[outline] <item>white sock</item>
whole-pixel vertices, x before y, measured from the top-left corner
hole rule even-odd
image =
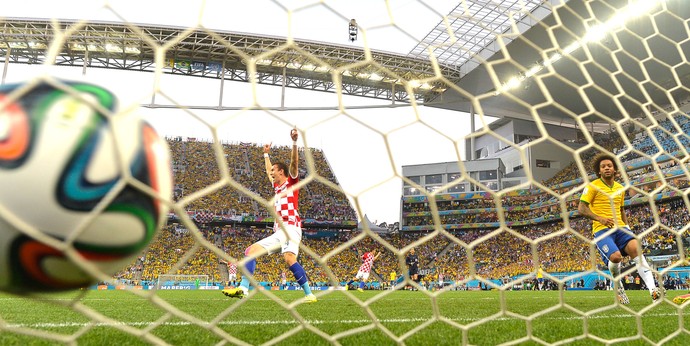
[[[616,278],[620,275],[620,263],[615,263],[611,261],[609,261],[608,266],[610,272],[612,276],[612,289],[623,288],[622,280]],[[618,285],[613,284],[618,282]]]
[[[637,270],[639,275],[642,279],[646,285],[650,293],[656,288],[653,275],[651,268],[647,262],[645,257],[643,255],[639,255],[637,259]]]

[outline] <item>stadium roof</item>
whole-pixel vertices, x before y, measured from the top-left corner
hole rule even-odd
[[[480,111],[485,114],[533,120],[537,116],[546,122],[567,125],[580,125],[577,120],[600,131],[628,115],[632,118],[647,118],[654,113],[670,109],[670,105],[684,103],[690,95],[690,66],[687,62],[690,55],[690,35],[687,21],[690,17],[690,6],[679,0],[635,2],[570,0],[523,34],[516,37],[504,50],[496,52],[490,59],[461,79],[455,88],[450,88],[433,103],[445,108],[463,111]],[[631,13],[635,16],[623,24],[617,21],[620,13]],[[595,32],[590,30],[602,26],[614,29]],[[588,38],[592,32],[601,35],[593,39]],[[474,98],[479,101],[473,104],[469,100]],[[646,13],[643,6],[651,6]]]
[[[153,45],[171,45],[165,57],[165,73],[248,82],[247,58],[261,56],[255,64],[258,83],[328,92],[335,92],[334,73],[341,77],[343,94],[406,102],[415,99],[430,106],[495,116],[533,120],[536,115],[545,122],[575,126],[594,123],[602,124],[601,129],[628,114],[637,117],[669,104],[687,99],[690,67],[687,63],[689,45],[687,20],[690,16],[690,6],[683,6],[681,0],[668,0],[654,9],[604,35],[602,40],[585,41],[589,28],[606,22],[632,2],[624,0],[591,1],[583,0],[558,1],[518,0],[490,1],[475,0],[462,2],[424,40],[407,55],[383,52],[327,43],[211,30],[207,29],[106,22],[91,22],[60,20],[57,30],[71,30],[55,60],[56,65],[95,67],[147,71],[156,70]],[[0,22],[0,53],[14,63],[39,64],[45,60],[48,46],[55,36],[52,20],[9,18]],[[199,106],[189,105],[188,108],[225,109],[219,105]],[[647,4],[657,4],[659,0],[645,0]],[[513,15],[496,15],[500,12]]]
[[[431,80],[425,83],[415,83],[435,76],[430,58],[430,52],[440,64],[441,75],[453,83],[497,52],[500,46],[497,37],[515,30],[521,33],[550,13],[552,0],[503,0],[499,1],[467,0],[459,2],[407,55],[379,50],[372,46],[370,60],[381,66],[364,66],[347,68],[347,74],[343,72],[344,93],[400,101],[409,101],[410,96],[399,80],[413,81],[412,86],[417,99],[421,101],[432,99],[446,88],[444,84]],[[140,69],[147,70],[153,66],[153,51],[147,44],[146,37],[159,44],[180,40],[166,57],[170,59],[191,60],[201,63],[228,63],[231,80],[246,80],[242,53],[252,56],[288,45],[288,41],[282,37],[221,31],[200,27],[188,33],[187,28],[168,24],[145,24],[102,21],[59,19],[60,25],[57,29],[77,28],[57,57],[56,65],[72,65],[83,63],[86,50],[92,58],[100,58],[89,62],[89,66],[123,69],[132,69],[133,60],[141,59]],[[322,68],[314,61],[308,61],[290,48],[257,62],[261,74],[260,83],[282,85],[282,68],[287,67],[288,87],[309,88],[332,91],[331,70]],[[6,18],[2,23],[3,30],[0,50],[11,48],[11,63],[42,63],[42,52],[53,37],[52,19]],[[366,51],[354,46],[299,39],[294,44],[334,68],[367,59]],[[290,77],[308,74],[311,70],[315,79],[301,78],[290,81]],[[190,74],[208,77],[214,75],[196,70]],[[184,73],[183,69],[174,69],[171,73]],[[503,37],[503,43],[510,42],[510,37]],[[389,70],[391,76],[377,70]],[[397,90],[392,89],[390,84],[398,84]],[[115,60],[131,60],[120,63]]]
[[[477,0],[473,1],[461,1],[446,17],[447,21],[442,20],[410,51],[409,55],[427,60],[431,54],[442,64],[456,67],[463,75],[470,72],[487,60],[500,50],[500,45],[497,39],[499,35],[510,33],[515,30],[519,33],[523,33],[551,13],[554,1],[534,0],[506,0],[496,1]],[[512,36],[506,36],[502,38],[503,45],[512,41]]]
[[[60,66],[82,66],[152,72],[156,69],[154,45],[170,45],[165,57],[165,73],[248,82],[250,78],[247,65],[247,58],[263,55],[256,63],[257,83],[332,92],[336,89],[332,73],[337,69],[342,80],[342,94],[378,98],[398,101],[410,101],[409,89],[413,91],[413,97],[421,100],[435,97],[445,89],[441,83],[429,83],[416,85],[407,90],[401,81],[419,81],[435,76],[434,66],[428,61],[393,53],[371,51],[319,42],[295,40],[291,43],[284,38],[218,31],[208,29],[111,22],[87,22],[75,20],[59,20],[56,29],[50,19],[7,18],[0,23],[0,54],[8,56],[13,63],[40,64],[45,61],[48,47],[56,36],[54,29],[69,32],[53,64]],[[453,69],[440,65],[441,74],[453,81],[461,76]],[[366,62],[354,66],[353,62]],[[188,106],[191,109],[205,107]]]

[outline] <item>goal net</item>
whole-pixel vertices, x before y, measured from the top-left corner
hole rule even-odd
[[[687,292],[690,267],[687,259],[690,200],[688,195],[690,127],[690,8],[685,0],[457,0],[453,3],[430,1],[318,1],[307,4],[284,1],[249,1],[242,5],[202,1],[175,8],[187,15],[163,24],[150,22],[140,14],[161,13],[169,6],[102,1],[80,20],[37,20],[33,13],[0,18],[0,56],[4,57],[3,83],[66,79],[89,80],[116,92],[131,107],[136,107],[169,142],[175,179],[174,198],[155,197],[171,207],[168,222],[140,258],[115,275],[120,282],[149,283],[156,288],[101,292],[84,290],[57,295],[27,292],[22,296],[4,294],[0,302],[0,344],[45,342],[98,343],[107,340],[161,344],[464,344],[689,344],[687,304],[675,304],[671,298]],[[307,306],[281,254],[258,257],[254,275],[248,275],[244,253],[251,244],[273,233],[275,195],[263,165],[263,144],[271,144],[271,159],[289,163],[292,144],[288,132],[298,129],[300,196],[303,236],[298,255],[319,302]],[[612,154],[619,171],[615,179],[626,189],[623,207],[634,238],[651,268],[626,258],[618,276],[611,275],[594,242],[592,223],[577,210],[586,187],[598,178],[591,167],[597,153]],[[246,299],[231,299],[218,292],[166,292],[186,288],[235,287],[244,275],[254,286]],[[343,288],[356,274],[365,252],[380,252],[362,292]],[[638,270],[652,269],[655,284],[667,290],[660,300],[653,301]],[[71,238],[62,243],[22,224],[25,233],[74,254]],[[622,280],[631,304],[619,303],[611,280]],[[280,23],[276,31],[251,33],[251,22]],[[417,279],[409,274],[408,257],[414,248],[420,264]],[[0,111],[0,161],[8,126]],[[244,24],[229,31],[215,30],[229,20]],[[99,289],[113,288],[108,276],[101,272]],[[0,221],[17,219],[0,205]],[[333,26],[343,40],[327,38]],[[131,187],[150,193],[138,183]]]

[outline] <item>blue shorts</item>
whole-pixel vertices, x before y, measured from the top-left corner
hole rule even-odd
[[[600,253],[605,264],[608,265],[610,255],[620,250],[622,256],[626,256],[625,247],[631,240],[635,239],[632,235],[630,229],[625,227],[614,230],[614,232],[597,241],[596,245]],[[602,229],[594,234],[595,238],[597,238],[610,230],[608,229]]]

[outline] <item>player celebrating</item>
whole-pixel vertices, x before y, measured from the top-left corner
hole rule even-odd
[[[298,204],[299,190],[294,187],[298,182],[298,151],[296,142],[298,137],[297,129],[292,129],[290,134],[293,141],[289,168],[283,161],[272,164],[269,155],[271,144],[264,145],[264,153],[266,172],[274,188],[275,194],[275,211],[278,217],[274,223],[274,233],[270,236],[258,241],[245,250],[245,255],[250,258],[245,265],[248,274],[253,275],[256,268],[256,257],[265,254],[272,254],[280,250],[290,270],[293,274],[297,282],[302,288],[305,295],[304,302],[317,302],[316,298],[311,291],[305,270],[297,260],[302,233],[301,226],[301,219],[298,212]],[[229,297],[242,298],[247,295],[250,284],[248,276],[244,275],[238,288],[223,290],[223,294]]]
[[[406,257],[406,264],[408,268],[410,277],[413,281],[418,283],[418,269],[419,259],[417,255],[415,254],[415,250],[416,249],[412,248]],[[408,285],[411,289],[416,290],[416,289]]]
[[[376,249],[369,252],[365,252],[362,257],[363,262],[360,267],[354,279],[350,280],[346,285],[346,290],[348,289],[349,285],[358,280],[360,281],[357,291],[362,292],[366,282],[370,275],[374,260],[378,258],[381,253],[377,253]]]
[[[286,290],[287,288],[287,276],[285,271],[282,271],[281,274],[281,290]]]
[[[654,302],[662,297],[662,292],[656,287],[653,275],[645,258],[638,250],[638,241],[632,236],[624,209],[625,188],[619,183],[614,180],[618,170],[615,158],[607,154],[599,154],[595,159],[592,168],[599,178],[590,182],[584,190],[580,199],[578,210],[581,215],[592,220],[592,228],[597,247],[604,262],[608,267],[614,279],[620,275],[620,263],[625,255],[636,259],[639,276],[643,279]],[[617,293],[619,302],[623,304],[630,304],[622,283],[618,280],[614,280],[614,289]]]
[[[438,285],[439,289],[443,289],[445,283],[444,280],[445,279],[443,271],[441,270],[438,275]]]
[[[229,263],[228,266],[228,279],[232,284],[230,285],[234,286],[236,285],[237,275],[237,265],[234,263]]]

